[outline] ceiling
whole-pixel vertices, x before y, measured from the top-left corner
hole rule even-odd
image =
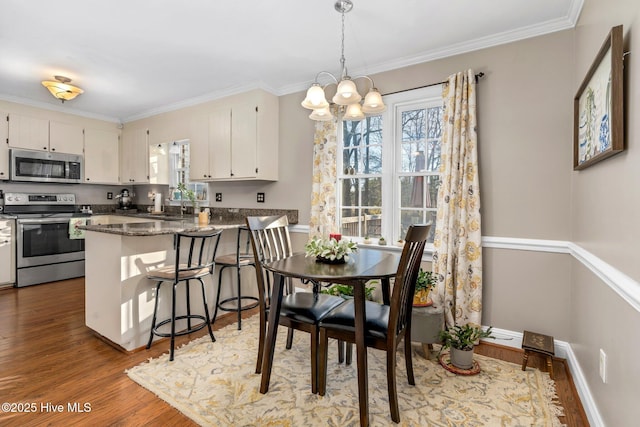
[[[321,69],[339,74],[341,15],[333,9],[335,0],[280,0],[276,2],[260,0],[226,1],[204,0],[110,0],[103,1],[63,0],[56,2],[41,0],[3,0],[0,22],[0,99],[113,121],[124,122],[260,87],[278,95],[305,90]],[[375,73],[574,27],[584,0],[455,0],[353,0],[354,6],[345,19],[345,50],[346,64],[351,75]],[[51,96],[40,81],[51,80],[54,75],[67,76],[86,93],[63,104]]]

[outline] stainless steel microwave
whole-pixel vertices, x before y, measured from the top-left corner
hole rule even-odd
[[[10,180],[15,181],[42,182],[69,183],[81,183],[83,178],[83,156],[79,155],[50,152],[26,150],[12,149],[10,156]]]

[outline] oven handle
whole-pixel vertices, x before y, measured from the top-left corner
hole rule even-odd
[[[67,218],[52,218],[30,219],[17,219],[17,224],[36,224],[59,223],[67,223],[73,218],[71,217]]]

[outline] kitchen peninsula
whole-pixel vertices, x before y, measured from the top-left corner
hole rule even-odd
[[[207,225],[200,225],[191,217],[181,220],[151,220],[147,218],[104,215],[92,219],[89,225],[79,227],[85,230],[85,317],[86,325],[111,344],[122,350],[131,351],[145,346],[148,340],[155,300],[154,283],[146,278],[146,274],[153,269],[173,264],[175,260],[174,237],[176,232],[203,229],[236,228],[245,222],[238,219],[219,219]],[[159,303],[159,317],[163,317],[170,312],[169,300],[163,292],[170,291],[171,287],[162,288]],[[213,276],[206,276],[205,281],[208,301],[214,301],[215,291]],[[201,314],[202,305],[196,298],[201,298],[199,292],[191,292],[191,307],[193,314]],[[187,306],[184,292],[179,292],[176,301],[178,311]],[[227,233],[227,249],[235,244],[230,239],[231,233]]]

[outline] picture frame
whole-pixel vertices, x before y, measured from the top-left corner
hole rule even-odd
[[[623,25],[612,28],[587,73],[574,98],[574,170],[581,170],[623,151],[624,147],[624,94],[623,71]]]

